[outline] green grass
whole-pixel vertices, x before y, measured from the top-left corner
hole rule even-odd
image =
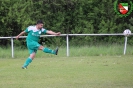
[[[99,44],[101,45],[91,46],[83,46],[79,47],[71,46],[70,44],[70,50],[69,48],[70,54],[70,56],[73,57],[91,56],[114,56],[123,55],[124,47],[124,45],[112,44],[114,45],[103,45]],[[14,54],[15,58],[27,58],[29,54],[27,49],[21,49],[17,47],[14,47]],[[11,48],[0,48],[0,58],[11,58]],[[60,47],[58,57],[66,57],[66,46],[62,47],[64,46]],[[45,54],[41,51],[38,51],[36,56],[37,58],[41,58],[42,56],[42,58],[49,57],[54,57],[54,56],[49,54]],[[133,46],[127,45],[127,50],[126,55],[133,55]],[[50,47],[48,48],[55,49],[55,47],[54,47]]]
[[[11,49],[9,48],[0,48],[0,88],[133,88],[133,57],[132,59],[133,51],[133,46],[128,46],[126,55],[123,55],[123,47],[125,46],[117,45],[100,45],[98,46],[70,47],[70,57],[66,57],[66,47],[62,46],[59,50],[59,54],[57,56],[49,54],[43,53],[42,51],[38,51],[36,57],[33,62],[29,65],[28,69],[26,70],[21,69],[21,67],[25,60],[29,55],[27,49],[21,49],[17,47],[15,47],[14,53],[15,57],[13,60],[11,57]],[[50,47],[53,49],[55,48]]]
[[[96,56],[68,57],[60,57],[56,56],[52,57],[47,57],[49,56],[42,58],[43,57],[37,58],[35,58],[33,62],[29,65],[28,69],[24,70],[25,69],[21,69],[21,66],[25,60],[25,58],[13,59],[8,58],[2,59],[0,59],[0,88],[133,88],[133,60],[132,56],[128,55],[124,56]]]

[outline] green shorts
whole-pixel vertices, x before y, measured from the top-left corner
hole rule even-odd
[[[29,51],[30,55],[31,54],[35,52],[36,54],[39,47],[40,46],[41,46],[38,42],[32,41],[28,43],[27,42],[27,47]]]

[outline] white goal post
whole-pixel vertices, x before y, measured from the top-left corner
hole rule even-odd
[[[62,34],[59,36],[66,37],[66,45],[67,47],[66,56],[69,56],[69,36],[122,36],[126,37],[125,38],[124,51],[124,56],[126,54],[127,40],[127,36],[124,36],[124,34],[122,33],[118,33],[114,34]],[[11,53],[13,59],[14,57],[14,41],[13,40],[17,37],[15,36],[11,37],[0,37],[0,39],[11,39]],[[41,37],[55,37],[55,35],[41,35]],[[20,38],[25,38],[28,36],[20,36]],[[132,33],[131,35],[133,35]]]

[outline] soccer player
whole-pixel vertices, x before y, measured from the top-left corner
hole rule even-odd
[[[54,50],[52,50],[43,46],[38,43],[39,39],[41,34],[46,34],[55,35],[59,35],[62,33],[58,32],[57,33],[49,30],[47,30],[43,28],[43,23],[44,25],[43,21],[39,20],[40,21],[37,21],[36,25],[27,27],[25,31],[21,32],[17,37],[16,35],[16,39],[17,39],[22,35],[26,33],[28,34],[27,39],[26,37],[27,47],[29,51],[30,55],[26,60],[23,66],[22,65],[22,69],[27,69],[27,66],[31,63],[34,58],[36,53],[37,53],[37,50],[42,50],[43,52],[52,54],[57,55],[58,53],[58,48],[57,48]]]

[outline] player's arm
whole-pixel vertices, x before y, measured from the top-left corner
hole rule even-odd
[[[57,33],[50,30],[47,30],[46,33],[52,35],[60,35],[62,33],[58,32]]]
[[[27,32],[23,31],[18,35],[16,37],[17,40],[20,36],[25,34]]]

